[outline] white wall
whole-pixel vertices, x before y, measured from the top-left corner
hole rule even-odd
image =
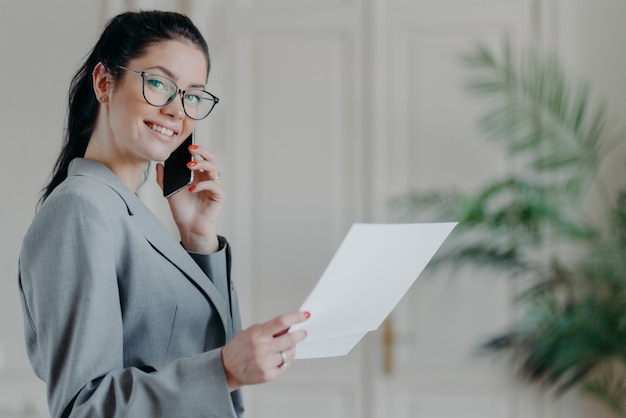
[[[555,8],[559,17],[558,24],[554,27],[557,49],[570,74],[579,76],[589,81],[596,97],[607,102],[610,119],[616,138],[622,145],[613,152],[606,161],[601,179],[613,193],[626,187],[626,103],[626,49],[623,45],[623,41],[626,37],[626,2],[622,0],[554,0]],[[587,204],[593,210],[602,208],[600,203],[601,195],[590,194]]]

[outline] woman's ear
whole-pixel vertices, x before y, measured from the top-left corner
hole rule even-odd
[[[94,92],[96,99],[101,103],[107,103],[109,99],[110,90],[111,86],[110,79],[111,75],[105,66],[100,62],[94,67],[92,75],[93,84]]]

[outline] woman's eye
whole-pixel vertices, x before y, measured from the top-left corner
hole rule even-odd
[[[165,85],[164,84],[161,80],[152,78],[154,79],[149,79],[147,80],[149,85],[153,88],[156,89],[161,89],[161,90],[165,89]]]
[[[196,106],[200,104],[201,100],[201,98],[199,95],[193,94],[186,94],[185,96],[185,100],[188,104]]]

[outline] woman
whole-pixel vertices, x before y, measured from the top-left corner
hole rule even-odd
[[[240,387],[270,380],[283,373],[295,353],[294,346],[305,337],[305,331],[286,332],[292,325],[308,318],[308,312],[293,312],[241,331],[237,300],[230,278],[230,250],[227,241],[215,232],[224,197],[215,157],[201,146],[189,147],[195,161],[188,166],[196,173],[193,185],[168,199],[181,238],[179,243],[136,196],[150,161],[163,161],[194,129],[197,121],[207,116],[218,99],[204,90],[210,68],[207,44],[191,20],[177,13],[153,11],[121,14],[112,19],[71,83],[66,140],[34,221],[26,234],[20,255],[19,282],[24,311],[27,351],[35,373],[47,384],[49,406],[52,417],[230,417],[243,415]],[[157,183],[163,185],[163,166],[157,165]]]

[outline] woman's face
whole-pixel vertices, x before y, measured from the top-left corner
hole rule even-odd
[[[108,121],[114,149],[118,162],[139,163],[150,161],[164,161],[171,153],[194,130],[196,121],[185,115],[180,95],[179,93],[172,102],[163,107],[155,107],[146,102],[142,93],[143,78],[138,74],[125,70],[121,80],[114,86],[109,98],[108,109],[109,107]],[[180,89],[185,90],[192,87],[203,88],[208,77],[206,59],[201,50],[191,43],[176,41],[164,41],[151,46],[144,56],[129,61],[125,67],[134,70],[158,74],[174,80]]]

